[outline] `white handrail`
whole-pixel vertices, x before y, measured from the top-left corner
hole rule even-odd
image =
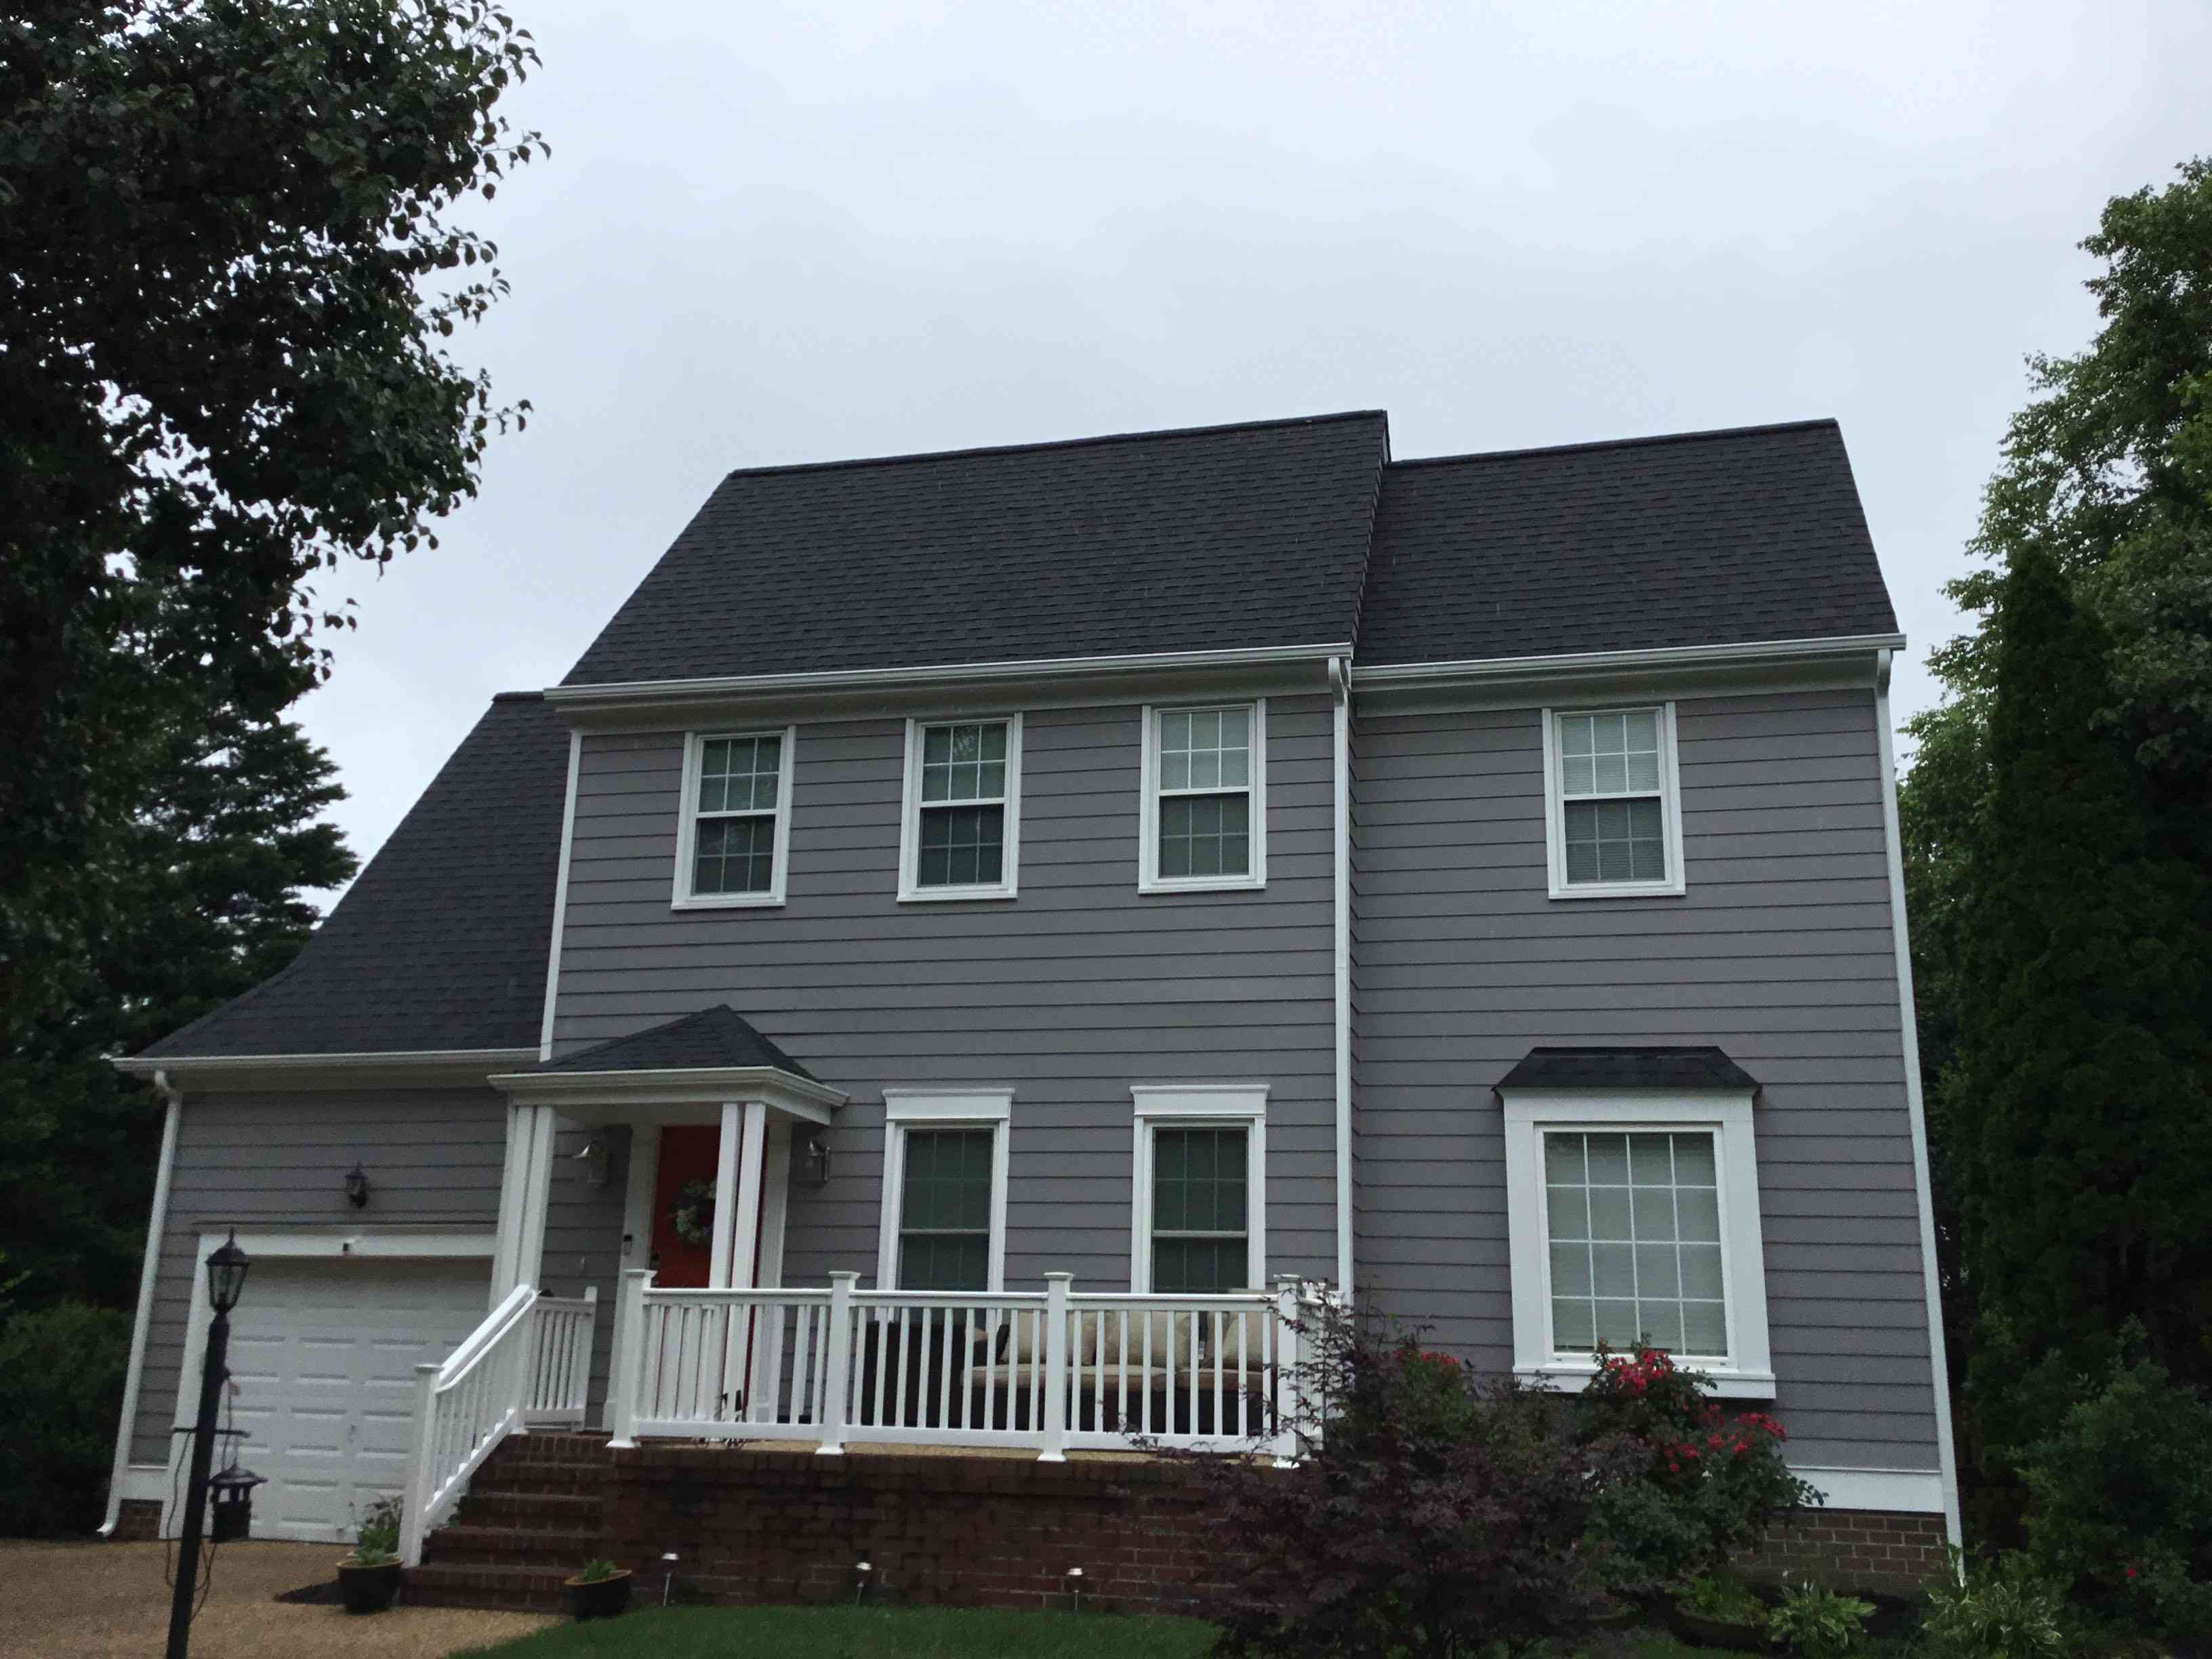
[[[530,1339],[538,1328],[532,1314],[538,1297],[534,1285],[517,1285],[442,1364],[421,1364],[415,1368],[416,1395],[408,1491],[403,1496],[401,1559],[409,1567],[420,1564],[424,1540],[459,1501],[469,1478],[507,1435],[521,1428],[531,1365]]]
[[[1297,1293],[1293,1282],[1270,1291],[1202,1294],[1075,1293],[1067,1275],[1048,1274],[1043,1292],[858,1291],[854,1274],[834,1274],[827,1289],[656,1289],[645,1272],[625,1275],[622,1346],[610,1384],[616,1445],[634,1445],[639,1437],[810,1441],[833,1455],[852,1441],[1028,1447],[1049,1462],[1073,1448],[1126,1448],[1134,1442],[1295,1455]]]

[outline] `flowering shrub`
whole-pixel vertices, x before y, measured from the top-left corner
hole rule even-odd
[[[1921,1650],[1929,1659],[2064,1659],[2070,1648],[2062,1620],[2063,1601],[2057,1587],[2038,1576],[2025,1557],[2014,1554],[1972,1566],[1954,1550],[1948,1559],[1949,1570],[1929,1583]]]
[[[1607,1483],[1596,1504],[1592,1530],[1615,1589],[1638,1591],[1706,1573],[1753,1544],[1789,1510],[1820,1503],[1818,1491],[1788,1471],[1781,1449],[1787,1435],[1771,1418],[1756,1412],[1730,1413],[1709,1395],[1710,1381],[1701,1374],[1677,1368],[1664,1351],[1642,1346],[1628,1355],[1600,1350],[1598,1371],[1583,1397],[1584,1440],[1608,1447],[1607,1462],[1621,1473]]]

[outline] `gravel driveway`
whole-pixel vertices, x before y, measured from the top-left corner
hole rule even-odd
[[[275,1594],[332,1579],[340,1547],[270,1542],[227,1545],[216,1553],[213,1590],[193,1626],[192,1659],[438,1659],[461,1648],[520,1636],[556,1621],[541,1615],[439,1608],[400,1608],[373,1617],[349,1617],[337,1606],[283,1604],[271,1600]],[[164,1651],[169,1601],[161,1544],[50,1544],[0,1543],[0,1659],[153,1659]]]

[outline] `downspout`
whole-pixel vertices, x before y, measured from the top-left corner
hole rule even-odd
[[[1349,741],[1349,684],[1344,659],[1332,656],[1328,665],[1333,697],[1334,773],[1333,835],[1335,1163],[1337,1290],[1347,1305],[1352,1299],[1354,1278],[1352,1115],[1351,1041],[1351,798]]]
[[[1907,920],[1889,692],[1892,653],[1886,648],[1877,652],[1875,711],[1881,770],[1883,818],[1902,1033],[1902,1046],[1918,1215],[1940,1468],[1948,1540],[1954,1548],[1963,1542],[1948,1364],[1932,1209],[1932,1188]]]
[[[112,1460],[104,1522],[97,1530],[102,1539],[112,1537],[118,1523],[140,1393],[142,1374],[169,1198],[183,1094],[170,1084],[166,1070],[155,1070],[151,1080],[166,1102],[163,1133],[140,1278],[124,1394]]]

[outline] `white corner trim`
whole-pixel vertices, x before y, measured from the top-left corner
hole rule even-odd
[[[132,1333],[111,1472],[111,1483],[100,1536],[111,1537],[117,1524],[120,1504],[125,1497],[162,1496],[158,1482],[153,1493],[124,1490],[132,1466],[129,1457],[141,1392],[142,1378],[173,1176],[183,1097],[182,1091],[171,1087],[165,1074],[157,1070],[152,1079],[165,1100],[163,1129],[132,1325]]]
[[[1964,1545],[1944,1329],[1932,1210],[1932,1188],[1905,897],[1894,752],[1888,693],[1889,659],[1885,652],[1876,690],[1875,714],[1881,769],[1883,819],[1900,1018],[1901,1039],[1917,1201],[1942,1492],[1948,1540],[1954,1548]]]
[[[1544,777],[1548,894],[1554,900],[1680,896],[1686,891],[1680,813],[1680,789],[1675,702],[1668,700],[1631,707],[1620,704],[1547,706],[1540,711]],[[1564,791],[1557,733],[1559,717],[1620,712],[1639,712],[1653,708],[1659,714],[1660,793],[1668,874],[1664,881],[1569,883],[1566,877],[1564,827]]]
[[[1264,1121],[1270,1085],[1263,1083],[1200,1082],[1131,1085],[1134,1115],[1140,1119],[1150,1117],[1208,1117],[1228,1121]]]
[[[1268,1085],[1242,1084],[1133,1086],[1135,1106],[1133,1116],[1131,1275],[1131,1291],[1147,1294],[1152,1289],[1153,1131],[1161,1127],[1244,1128],[1247,1132],[1247,1195],[1248,1288],[1261,1289],[1267,1286],[1266,1099]]]
[[[1138,889],[1140,893],[1153,894],[1263,890],[1267,884],[1267,756],[1266,697],[1243,699],[1190,700],[1171,703],[1148,703],[1140,707],[1140,769]],[[1249,837],[1248,871],[1243,875],[1163,878],[1158,874],[1159,754],[1159,720],[1164,713],[1238,708],[1249,710],[1250,775],[1246,789],[1249,801]]]
[[[538,1055],[541,1061],[550,1059],[556,1005],[580,774],[582,732],[571,729],[564,808],[557,868]]]
[[[1009,714],[922,719],[909,717],[905,723],[905,753],[902,798],[897,899],[901,903],[1012,899],[1018,896],[1021,784],[1024,724],[1021,712]],[[923,733],[934,726],[1002,723],[1007,727],[1006,769],[1003,809],[1004,844],[1001,879],[998,883],[924,887],[918,881]]]
[[[1352,830],[1350,767],[1350,696],[1343,664],[1332,658],[1334,766],[1332,836],[1334,1103],[1334,1173],[1337,1292],[1346,1304],[1352,1303],[1355,1261],[1352,1088],[1351,1048],[1352,970],[1351,932]]]
[[[1819,1488],[1828,1508],[1839,1510],[1944,1514],[1949,1525],[1951,1485],[1942,1471],[1884,1468],[1851,1468],[1792,1464],[1790,1471]]]
[[[1012,1090],[933,1090],[890,1087],[884,1090],[887,1121],[911,1121],[1000,1122],[1010,1120]]]
[[[993,1169],[988,1240],[987,1291],[1003,1292],[1010,1165],[1011,1091],[946,1091],[885,1090],[886,1115],[878,1226],[878,1290],[896,1289],[907,1133],[913,1127],[969,1127],[990,1129],[993,1135]],[[964,1104],[975,1109],[964,1113],[955,1109]]]
[[[1752,1091],[1625,1091],[1598,1095],[1565,1091],[1502,1091],[1516,1374],[1565,1379],[1589,1373],[1589,1355],[1559,1349],[1553,1342],[1542,1134],[1550,1130],[1710,1131],[1715,1135],[1724,1299],[1732,1352],[1725,1356],[1681,1356],[1684,1365],[1710,1374],[1723,1397],[1771,1397],[1774,1382],[1764,1283],[1764,1260]]]
[[[273,1260],[355,1259],[418,1260],[452,1259],[494,1261],[497,1242],[493,1231],[411,1231],[396,1228],[270,1228],[237,1233],[237,1243],[254,1264]],[[233,1235],[227,1231],[200,1232],[191,1265],[191,1291],[172,1423],[187,1426],[193,1419],[212,1310],[204,1264],[208,1255]],[[191,1437],[173,1434],[161,1492],[164,1506],[159,1531],[164,1538],[175,1536],[175,1471]],[[253,1282],[249,1267],[247,1296]]]
[[[685,910],[776,907],[785,902],[797,732],[796,724],[781,726],[741,730],[696,730],[684,732],[676,856],[672,874],[671,908]],[[764,891],[700,895],[691,891],[695,865],[699,791],[704,744],[713,740],[772,738],[780,739],[777,803],[773,814],[771,886]],[[763,816],[757,812],[727,816]]]

